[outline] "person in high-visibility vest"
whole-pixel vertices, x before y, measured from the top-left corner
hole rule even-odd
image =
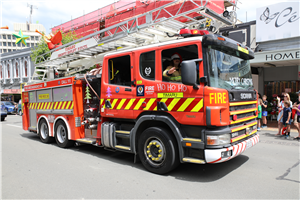
[[[181,73],[180,64],[182,59],[178,53],[176,53],[171,56],[171,65],[167,67],[165,71],[164,70],[163,75],[167,80],[175,82],[181,82]]]

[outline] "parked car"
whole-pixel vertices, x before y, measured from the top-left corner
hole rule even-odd
[[[6,108],[3,102],[2,101],[0,106],[1,114],[1,121],[4,121],[7,116],[7,113]]]
[[[4,105],[7,112],[7,114],[11,114],[15,112],[16,110],[15,105],[10,101],[2,101],[2,102]]]
[[[20,98],[17,108],[17,115],[18,113],[21,117],[22,115],[22,101]]]

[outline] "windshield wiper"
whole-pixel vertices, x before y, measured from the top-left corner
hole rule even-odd
[[[238,87],[236,86],[231,86],[231,90],[236,89]]]

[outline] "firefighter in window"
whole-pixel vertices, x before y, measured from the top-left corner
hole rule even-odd
[[[171,56],[171,62],[170,67],[169,65],[163,73],[163,75],[168,81],[177,82],[181,82],[181,68],[180,64],[182,60],[181,56],[177,53],[176,53]]]

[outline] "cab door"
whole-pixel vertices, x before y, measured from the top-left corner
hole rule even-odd
[[[104,59],[102,78],[104,79],[103,83],[101,87],[101,113],[103,117],[118,118],[125,118],[129,119],[133,118],[133,112],[132,110],[133,102],[132,98],[135,91],[134,83],[133,78],[133,56],[131,52],[124,53],[110,56],[109,56]]]

